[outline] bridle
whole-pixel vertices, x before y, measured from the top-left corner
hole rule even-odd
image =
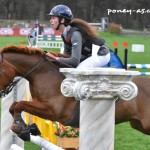
[[[35,66],[24,75],[21,77],[15,80],[8,85],[4,90],[0,90],[0,97],[4,97],[11,92],[15,85],[17,85],[18,82],[23,78],[25,78],[30,74],[37,68],[41,65],[41,63],[45,61],[45,56],[43,59],[38,62]],[[0,65],[2,70],[7,76],[9,78],[4,69],[2,69],[3,58],[3,54],[1,52],[0,54]]]

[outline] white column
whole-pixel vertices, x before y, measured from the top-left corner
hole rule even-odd
[[[80,133],[80,137],[84,137],[80,139],[80,149],[82,150],[86,148],[86,149],[91,150],[113,150],[114,148],[114,117],[115,101],[111,100],[103,100],[99,101],[95,100],[91,100],[87,101],[80,101],[80,110],[82,110],[80,114],[80,122],[81,128]],[[90,145],[89,143],[90,140]]]
[[[62,82],[61,87],[61,91],[65,96],[70,97],[74,97],[78,100],[82,100],[80,102],[80,143],[79,150],[114,150],[114,135],[115,113],[115,101],[117,97],[119,97],[125,100],[129,100],[134,99],[137,94],[137,88],[135,84],[131,81],[134,76],[140,73],[136,71],[127,71],[123,69],[100,68],[94,69],[80,70],[68,68],[63,68],[59,70],[64,73],[67,78]]]

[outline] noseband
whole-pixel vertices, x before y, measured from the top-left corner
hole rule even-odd
[[[29,70],[26,74],[19,78],[10,83],[5,89],[0,91],[0,97],[4,97],[11,92],[14,87],[21,79],[26,77],[36,69],[45,59],[45,56],[44,59],[43,59],[36,64],[31,70]],[[1,52],[0,55],[0,70],[1,68],[3,72],[7,75],[5,71],[5,70],[2,69],[3,58],[3,54]],[[8,75],[7,77],[9,78]]]

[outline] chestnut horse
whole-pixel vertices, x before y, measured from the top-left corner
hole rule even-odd
[[[8,93],[18,81],[16,82],[13,81],[14,77],[19,76],[24,78],[29,81],[30,90],[32,98],[32,101],[24,101],[14,102],[10,108],[10,112],[13,117],[14,121],[11,128],[19,137],[25,141],[30,139],[30,133],[34,135],[41,134],[35,124],[29,125],[26,124],[21,117],[22,111],[27,112],[33,115],[46,119],[53,121],[57,121],[67,125],[75,126],[79,125],[79,102],[71,97],[66,97],[61,94],[60,88],[61,82],[66,78],[63,74],[59,72],[59,67],[69,67],[64,64],[62,64],[51,58],[46,55],[41,49],[35,48],[31,48],[24,46],[7,46],[1,49],[0,52],[0,92],[4,95]],[[150,84],[150,79],[138,76],[133,81],[137,86],[139,91],[137,97],[133,100],[129,101],[117,100],[116,103],[116,114],[115,118],[116,124],[121,122],[130,121],[132,127],[146,134],[150,134],[150,102],[149,98],[150,94],[149,90]]]

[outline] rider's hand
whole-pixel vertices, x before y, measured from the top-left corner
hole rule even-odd
[[[49,53],[46,53],[46,55],[55,59],[57,58],[53,55],[54,54]]]
[[[46,55],[58,61],[59,59],[59,58],[54,56],[54,55],[50,53],[46,53]]]

